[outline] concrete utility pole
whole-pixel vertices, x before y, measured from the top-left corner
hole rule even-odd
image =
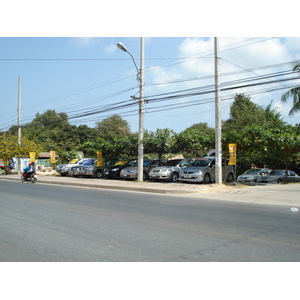
[[[137,66],[134,59],[132,55],[122,43],[117,44],[118,48],[125,52],[126,52],[130,55],[138,73],[137,78],[139,81],[139,91],[140,95],[139,100],[139,121],[138,144],[138,169],[137,180],[139,181],[143,181],[143,164],[144,148],[143,144],[144,130],[144,39],[145,38],[141,37],[140,60],[140,70],[138,70]],[[138,98],[132,97],[136,100]]]
[[[221,133],[221,113],[220,94],[219,71],[219,41],[217,37],[214,38],[215,52],[215,154],[216,160],[215,179],[215,183],[218,184],[222,184],[222,156]]]
[[[138,176],[137,180],[139,181],[143,181],[143,164],[144,148],[143,144],[144,132],[144,39],[145,38],[141,37],[140,61],[140,79],[140,97],[139,102],[140,100],[139,111],[139,125],[138,146]]]
[[[21,76],[18,76],[18,143],[19,149],[21,146]],[[18,158],[18,173],[20,176],[21,172],[20,154],[20,153],[19,151]]]

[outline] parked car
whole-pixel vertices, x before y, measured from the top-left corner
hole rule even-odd
[[[104,168],[111,166],[118,162],[121,159],[108,159],[104,161],[102,166],[97,166],[97,161],[92,165],[87,166],[83,166],[83,167],[81,170],[81,175],[85,177],[91,177],[102,178],[104,173]]]
[[[190,159],[173,159],[168,161],[162,166],[153,168],[149,173],[149,179],[156,180],[163,180],[175,182],[178,181],[179,177],[180,170],[190,165],[190,163],[194,160]]]
[[[152,168],[162,165],[166,161],[160,161],[156,159],[155,160],[151,159],[147,159],[149,160],[144,160],[143,165],[143,181],[147,180],[149,176],[149,172],[150,172]],[[123,168],[120,173],[121,178],[128,179],[137,179],[138,171],[138,162],[135,163],[135,164],[130,167]]]
[[[198,182],[209,183],[215,181],[215,157],[209,156],[195,159],[191,164],[191,165],[181,170],[179,180],[183,182]],[[230,182],[234,182],[234,167],[228,164],[229,160],[226,160],[226,167],[224,172],[225,163],[225,159],[223,157],[222,162],[222,177],[224,181]]]
[[[62,164],[58,165],[56,169],[57,173],[58,173],[62,176],[67,176],[69,173],[70,168],[74,166],[80,165],[85,161],[92,158],[83,158],[79,159],[74,159],[67,164]]]
[[[82,171],[82,170],[84,167],[93,165],[96,161],[97,163],[97,159],[93,158],[95,159],[89,159],[83,162],[81,165],[77,165],[70,168],[69,174],[74,177],[83,176]]]
[[[256,183],[258,178],[262,176],[267,175],[272,171],[271,169],[263,168],[252,168],[254,169],[249,169],[242,174],[237,177],[237,182],[242,183]]]
[[[135,159],[122,159],[124,160],[119,160],[115,165],[107,167],[104,168],[104,177],[107,178],[120,178],[120,173],[123,168],[133,166],[139,160]]]
[[[272,170],[268,175],[262,176],[257,179],[257,182],[262,183],[273,183],[292,182],[300,182],[300,177],[294,172],[289,170],[288,169],[286,174],[286,170]]]

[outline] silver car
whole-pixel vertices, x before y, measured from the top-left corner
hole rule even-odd
[[[263,168],[252,168],[254,169],[249,169],[242,174],[237,177],[237,182],[240,183],[256,183],[258,178],[264,175],[268,175],[272,170],[271,169]]]
[[[71,161],[67,164],[61,164],[57,166],[56,170],[61,176],[65,176],[69,175],[69,174],[71,167],[77,166],[82,164],[85,161],[90,159],[92,158],[82,158],[80,159],[75,159]]]
[[[191,165],[181,170],[179,180],[183,182],[198,182],[209,183],[215,181],[215,157],[208,157],[198,158],[191,163]],[[222,171],[222,176],[224,181],[230,182],[234,182],[234,170],[233,166],[229,165],[227,159],[225,174],[223,169]],[[222,162],[223,168],[225,167],[225,160],[223,157]]]
[[[268,175],[262,176],[257,179],[257,182],[262,183],[273,183],[292,182],[300,182],[300,178],[295,172],[288,170],[272,170]]]
[[[138,162],[136,162],[133,166],[127,167],[121,170],[120,175],[121,178],[128,179],[137,179],[138,169]],[[149,172],[150,172],[152,168],[162,165],[162,164],[163,163],[156,159],[157,160],[148,159],[150,160],[144,160],[143,165],[143,181],[147,180],[149,176]]]
[[[66,164],[61,164],[56,167],[56,172],[60,174],[62,176],[67,176],[68,172],[68,168],[67,170],[66,167],[68,165],[68,166],[72,165],[73,166],[77,164],[80,160],[81,159],[75,159],[71,160],[68,164]]]
[[[72,177],[84,176],[82,172],[83,168],[89,166],[93,165],[97,160],[98,159],[88,159],[81,164],[71,167],[69,171],[69,175],[74,176]]]
[[[168,161],[162,166],[153,168],[149,173],[149,179],[156,180],[163,180],[175,182],[178,181],[179,177],[180,169],[188,167],[193,160],[194,159],[173,159]]]

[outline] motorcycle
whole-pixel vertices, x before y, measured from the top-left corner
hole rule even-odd
[[[23,173],[21,177],[21,182],[23,183],[27,181],[31,181],[29,182],[34,183],[38,180],[36,173],[34,173],[28,176],[27,175],[26,173]]]

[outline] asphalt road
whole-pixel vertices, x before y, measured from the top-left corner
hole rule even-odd
[[[145,262],[251,262],[255,261],[274,262],[300,261],[300,225],[299,214],[289,212],[286,206],[228,202],[205,199],[205,193],[201,197],[147,194],[138,192],[100,190],[95,189],[37,184],[23,184],[11,181],[0,181],[0,262],[12,261],[21,262],[45,261],[62,262],[71,261],[98,262],[132,262],[136,261]]]

